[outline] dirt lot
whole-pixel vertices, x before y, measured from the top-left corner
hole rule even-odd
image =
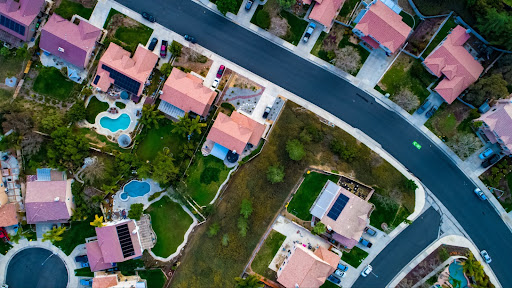
[[[109,24],[108,27],[107,37],[112,38],[114,38],[114,36],[118,28],[121,27],[133,28],[138,26],[141,24],[140,23],[129,17],[127,17],[123,14],[115,14],[111,19]]]
[[[438,29],[443,22],[446,17],[439,17],[437,18],[432,18],[426,19],[419,24],[416,28],[411,36],[410,36],[408,41],[409,43],[406,47],[407,51],[415,55],[419,55],[426,47],[430,40],[434,34]]]
[[[212,60],[201,54],[187,47],[182,48],[181,56],[175,59],[173,63],[173,67],[183,67],[186,72],[192,71],[204,77],[206,76],[213,62]]]

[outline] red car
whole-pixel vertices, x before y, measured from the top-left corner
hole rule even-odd
[[[222,76],[225,69],[225,66],[223,65],[221,65],[216,75],[216,76],[219,80]]]
[[[5,242],[10,241],[7,231],[4,229],[6,228],[0,227],[0,239],[3,239]]]
[[[160,56],[163,58],[165,58],[167,55],[167,51],[168,41],[162,40],[161,48],[160,52]]]

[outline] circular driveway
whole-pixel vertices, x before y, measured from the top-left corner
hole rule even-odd
[[[8,265],[6,279],[6,284],[11,288],[22,288],[26,287],[41,288],[65,288],[68,281],[68,272],[62,259],[57,255],[46,249],[40,248],[28,248],[22,250],[13,256]]]

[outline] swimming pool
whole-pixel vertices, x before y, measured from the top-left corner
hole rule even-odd
[[[458,287],[463,288],[468,287],[468,282],[463,272],[463,265],[457,260],[456,260],[450,264],[449,267],[450,280],[449,281],[454,287]],[[455,282],[460,283],[460,285],[455,284]]]
[[[143,196],[149,192],[150,192],[150,185],[149,183],[144,181],[132,180],[124,186],[123,191],[119,196],[121,200],[125,201],[130,197],[139,197]]]
[[[111,131],[112,132],[116,132],[120,130],[124,130],[128,128],[130,124],[131,120],[130,116],[128,114],[124,113],[119,116],[119,117],[115,118],[111,118],[107,116],[103,116],[100,120],[100,125],[105,128]]]

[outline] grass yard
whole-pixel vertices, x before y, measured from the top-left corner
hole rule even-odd
[[[66,255],[70,255],[73,250],[77,245],[85,243],[85,238],[92,237],[96,235],[94,227],[89,224],[95,219],[90,218],[83,221],[71,221],[70,226],[66,231],[62,234],[63,240],[56,242],[56,246],[60,248]]]
[[[5,255],[12,247],[12,245],[10,243],[2,241],[0,241],[0,254]]]
[[[126,107],[126,104],[122,102],[117,102],[119,101],[115,102],[115,104],[118,108],[123,109]]]
[[[24,59],[20,59],[16,57],[12,56],[7,57],[3,56],[0,55],[0,78],[3,84],[5,79],[5,78],[15,76],[20,73],[21,73],[24,67],[25,62]]]
[[[318,54],[321,49],[322,51],[322,48],[323,42],[327,35],[328,35],[326,32],[322,31],[319,37],[315,43],[310,53],[318,57]]]
[[[237,5],[230,8],[233,8],[227,11],[230,12],[236,15],[237,15],[238,12],[243,2],[243,0],[236,0],[236,3]],[[216,0],[211,0],[209,1],[215,4],[218,1]]]
[[[404,11],[401,11],[399,15],[403,17],[402,18],[403,22],[407,24],[409,27],[414,28],[415,26],[415,19],[411,15]],[[416,24],[417,26],[417,23]]]
[[[51,67],[42,67],[37,77],[34,82],[33,89],[36,93],[51,97],[62,101],[70,97],[75,88],[75,86],[79,85],[63,76],[61,72],[57,68]]]
[[[287,20],[287,21],[289,25],[289,29],[287,33],[282,39],[296,46],[301,40],[301,38],[308,25],[308,22],[304,20],[285,10],[281,10],[280,15]]]
[[[275,280],[277,273],[269,268],[268,267],[274,257],[285,240],[286,236],[281,234],[275,230],[272,230],[267,237],[264,242],[251,264],[251,267],[253,271],[269,279]]]
[[[322,286],[319,287],[322,288],[338,288],[341,287],[337,285],[327,280],[326,280]]]
[[[457,25],[455,21],[454,17],[450,17],[444,24],[440,29],[438,33],[437,34],[424,51],[421,56],[425,59],[441,42],[447,36],[451,29],[455,28]]]
[[[353,248],[350,252],[350,253],[343,252],[341,259],[347,263],[348,264],[357,269],[357,268],[361,263],[368,255],[369,254],[365,251],[357,247],[353,247]]]
[[[163,272],[159,269],[154,269],[156,270],[144,270],[138,271],[138,275],[143,279],[146,279],[147,283],[147,288],[162,288],[167,280]]]
[[[353,11],[356,6],[360,1],[361,0],[348,0],[344,2],[342,7],[338,15],[339,16],[343,18],[348,17],[351,12]]]
[[[473,12],[468,6],[468,1],[464,0],[453,0],[449,1],[443,0],[414,0],[414,3],[418,9],[423,15],[428,16],[447,14],[453,11],[460,15],[463,20],[470,25],[474,25],[476,22],[476,18]]]
[[[390,232],[394,228],[404,221],[411,213],[403,206],[390,197],[385,197],[375,193],[369,201],[369,202],[375,205],[375,208],[371,214],[370,219],[370,225],[382,230],[384,229],[380,226],[384,223],[386,223],[388,228],[386,232]]]
[[[193,221],[189,214],[181,207],[181,205],[173,201],[168,197],[164,197],[147,208],[144,213],[150,214],[152,227],[155,232],[157,237],[157,241],[155,245],[151,250],[156,255],[165,258],[176,252],[177,248],[184,240],[184,235],[189,228]]]
[[[93,273],[90,269],[90,267],[85,267],[83,268],[75,269],[74,272],[75,272],[75,276],[80,277],[94,277],[94,271]]]
[[[114,9],[110,9],[109,13],[104,24],[103,28],[106,29],[107,29],[107,28],[110,23],[111,18],[115,15],[118,14],[122,14],[122,13]]]
[[[62,1],[59,6],[55,11],[54,13],[55,13],[69,20],[71,20],[72,16],[76,14],[86,19],[89,19],[94,9],[95,8],[87,8],[85,7],[80,3],[68,0],[62,0]]]
[[[85,118],[89,123],[93,124],[95,123],[95,119],[98,114],[105,111],[109,108],[109,104],[105,102],[103,102],[99,100],[94,96],[89,100],[89,102],[86,108],[86,118]]]
[[[212,201],[220,187],[220,186],[225,180],[230,170],[224,164],[221,160],[211,155],[204,157],[199,150],[194,159],[194,162],[188,170],[188,176],[185,181],[190,195],[195,202],[202,206],[207,205]]]
[[[118,27],[118,28],[115,34],[115,38],[121,41],[126,44],[123,48],[133,52],[135,51],[140,42],[144,47],[148,41],[154,30],[142,24],[137,27]]]
[[[328,175],[320,173],[314,172],[309,173],[311,174],[306,174],[304,180],[290,202],[287,208],[287,211],[292,214],[305,221],[310,221],[312,217],[309,211],[324,186],[328,180],[330,180],[336,183],[339,179],[339,177],[335,175]]]
[[[154,159],[158,153],[158,152],[162,151],[164,147],[168,147],[173,154],[177,154],[181,151],[181,147],[184,143],[187,140],[177,134],[171,132],[174,126],[172,121],[167,120],[160,123],[159,128],[144,129],[148,132],[143,136],[138,144],[136,151],[138,158],[144,161],[148,160],[150,161]]]

